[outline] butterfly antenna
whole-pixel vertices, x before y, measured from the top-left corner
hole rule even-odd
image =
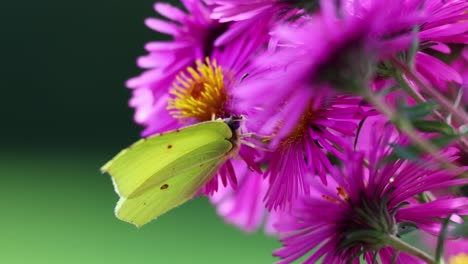
[[[233,114],[233,113],[235,102],[237,98],[233,97],[229,104],[230,104],[228,109],[229,109],[231,113],[230,112],[231,116],[238,116]],[[247,72],[243,74],[240,78],[239,84],[240,82],[241,84],[244,80],[245,79],[249,76],[249,72],[248,74]]]
[[[269,152],[272,152],[272,150],[256,145],[254,143],[241,139],[240,140],[241,145],[245,145],[250,147],[256,149]]]

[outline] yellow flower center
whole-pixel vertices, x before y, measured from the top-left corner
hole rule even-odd
[[[225,88],[223,72],[221,67],[217,65],[216,61],[211,61],[207,57],[204,64],[199,60],[196,61],[196,69],[189,67],[187,69],[189,76],[183,71],[177,76],[170,94],[174,95],[174,98],[169,99],[167,108],[172,116],[177,119],[194,118],[200,122],[212,120],[213,117],[217,118],[226,116],[225,104],[229,100]]]
[[[468,254],[462,253],[455,256],[451,257],[449,263],[452,264],[467,264],[468,262]]]

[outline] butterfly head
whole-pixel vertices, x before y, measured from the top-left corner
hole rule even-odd
[[[244,116],[240,115],[236,116],[233,116],[223,119],[226,124],[230,127],[233,132],[238,130],[240,127],[242,123],[245,119]]]

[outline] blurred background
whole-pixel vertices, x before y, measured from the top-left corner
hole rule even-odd
[[[115,219],[113,210],[118,197],[115,193],[109,176],[100,174],[99,168],[118,151],[138,139],[141,128],[135,125],[132,119],[133,111],[127,105],[131,92],[124,87],[125,80],[140,73],[135,64],[136,57],[144,53],[143,46],[145,42],[163,37],[144,27],[144,18],[155,15],[152,0],[134,2],[119,0],[91,1],[28,0],[3,2],[0,20],[1,75],[0,178],[0,263],[257,263],[270,263],[275,260],[270,254],[280,243],[260,232],[253,234],[244,234],[236,228],[226,224],[217,216],[214,208],[203,198],[193,200],[140,229]]]

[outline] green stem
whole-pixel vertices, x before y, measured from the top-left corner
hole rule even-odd
[[[419,249],[403,241],[397,237],[393,235],[388,235],[386,240],[388,244],[392,246],[396,249],[400,250],[417,257],[422,260],[429,264],[434,264],[436,263],[433,257],[432,257],[426,253]]]
[[[405,80],[400,72],[396,72],[394,75],[394,79],[395,78],[397,82],[406,93],[418,103],[421,103],[426,101],[423,96],[413,89]]]

